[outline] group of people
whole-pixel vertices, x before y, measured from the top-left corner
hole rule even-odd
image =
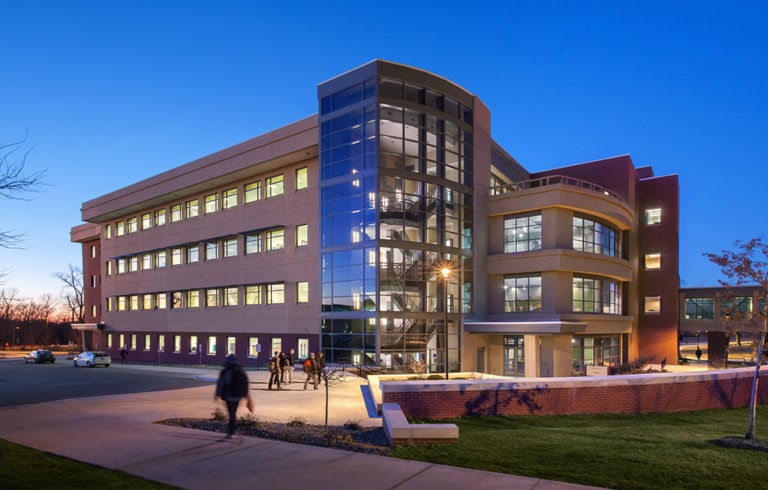
[[[253,412],[253,401],[250,394],[250,384],[247,374],[242,365],[238,363],[234,354],[229,354],[218,378],[213,401],[220,399],[225,402],[229,418],[227,434],[226,438],[231,438],[235,434],[237,427],[236,413],[242,399],[246,399],[248,411]],[[280,390],[282,384],[291,384],[296,360],[294,349],[290,349],[288,353],[276,352],[269,362],[270,377],[268,387],[271,391],[273,384]],[[319,387],[326,364],[323,353],[310,353],[308,358],[302,364],[302,368],[306,375],[304,386],[305,391],[310,381],[316,391]]]
[[[294,349],[290,349],[288,353],[282,352],[275,352],[273,357],[269,361],[268,368],[270,372],[270,377],[268,385],[270,391],[275,384],[277,390],[281,389],[281,385],[292,384],[293,372],[295,368],[296,358]],[[302,364],[302,368],[306,375],[304,386],[305,391],[310,381],[316,391],[319,387],[322,373],[325,368],[325,360],[322,352],[316,353],[310,353],[308,358]]]

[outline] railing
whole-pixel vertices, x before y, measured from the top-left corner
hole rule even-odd
[[[524,190],[549,186],[554,185],[566,185],[591,190],[624,201],[619,195],[607,188],[591,182],[562,175],[552,175],[539,178],[502,185],[489,187],[488,192],[488,196],[496,196]]]

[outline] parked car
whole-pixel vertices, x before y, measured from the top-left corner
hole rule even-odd
[[[109,367],[112,361],[110,356],[106,352],[100,351],[85,351],[75,357],[73,363],[75,367],[85,366],[86,367],[93,367],[97,365],[104,365],[105,367]]]
[[[25,363],[33,362],[34,363],[45,363],[47,362],[54,363],[56,359],[54,354],[50,350],[40,349],[38,350],[34,350],[28,353],[25,357]]]

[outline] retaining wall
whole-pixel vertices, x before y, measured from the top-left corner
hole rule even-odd
[[[381,381],[381,399],[383,403],[397,403],[408,418],[440,419],[464,416],[585,414],[592,413],[633,413],[674,412],[718,408],[748,407],[754,368],[735,369],[698,372],[603,376],[596,377],[496,379],[426,381]],[[758,396],[758,404],[768,403],[768,365],[761,368]]]

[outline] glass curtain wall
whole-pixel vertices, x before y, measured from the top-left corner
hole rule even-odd
[[[471,302],[470,270],[472,215],[472,109],[445,95],[398,79],[375,77],[321,98],[320,135],[321,182],[322,346],[329,361],[378,365],[390,371],[408,371],[422,362],[428,372],[443,372],[460,368],[459,332],[461,314]],[[446,266],[451,271],[445,276],[440,272]]]

